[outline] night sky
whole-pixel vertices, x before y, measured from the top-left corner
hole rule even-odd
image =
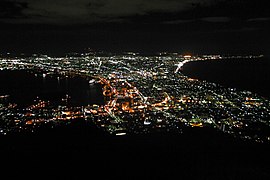
[[[270,8],[267,0],[0,0],[0,53],[46,53],[54,55],[59,55],[71,52],[81,52],[88,48],[112,52],[133,51],[149,53],[163,51],[199,54],[207,53],[214,54],[218,53],[227,54],[263,54],[270,55]]]

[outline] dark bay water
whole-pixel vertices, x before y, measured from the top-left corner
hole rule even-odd
[[[238,59],[220,60],[198,61],[191,62],[184,64],[182,73],[190,77],[211,82],[217,83],[226,87],[235,88],[239,90],[247,90],[267,98],[270,99],[270,85],[269,87],[270,79],[270,58],[263,58],[259,59]]]
[[[58,76],[49,77],[51,76],[42,77],[42,75],[37,76],[33,73],[23,70],[17,71],[0,71],[0,95],[10,95],[10,101],[18,104],[19,105],[26,106],[33,103],[34,99],[38,96],[41,100],[47,100],[58,101],[66,97],[66,93],[71,97],[70,102],[73,105],[80,106],[90,104],[103,104],[103,98],[101,88],[101,86],[97,84],[95,85],[89,85],[87,80],[79,77],[69,78],[63,77],[58,79]]]

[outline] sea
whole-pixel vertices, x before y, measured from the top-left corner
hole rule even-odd
[[[30,71],[24,70],[6,70],[4,71],[0,71],[0,95],[9,95],[9,102],[19,104],[17,105],[21,107],[26,107],[34,103],[35,100],[40,100],[51,101],[56,103],[68,97],[69,101],[70,100],[68,105],[77,106],[83,106],[95,104],[103,104],[104,102],[102,92],[102,88],[100,84],[89,84],[88,80],[81,77],[70,77],[52,76],[46,75],[44,78],[43,74],[37,74]]]
[[[241,91],[249,91],[268,99],[270,98],[270,88],[269,84],[270,80],[270,58],[263,57],[265,58],[247,59],[228,59],[218,60],[196,61],[192,61],[185,64],[182,69],[182,73],[187,76],[193,78],[210,82],[216,83],[225,87],[234,88]]]

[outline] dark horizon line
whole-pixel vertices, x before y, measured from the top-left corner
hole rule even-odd
[[[80,56],[84,54],[103,55],[125,55],[123,54],[130,55],[140,55],[144,56],[159,55],[173,55],[171,54],[186,55],[198,56],[207,55],[211,55],[232,56],[258,56],[269,57],[270,55],[268,55],[261,53],[245,53],[241,52],[237,53],[230,53],[226,52],[222,53],[195,53],[192,51],[165,51],[167,50],[161,51],[146,52],[140,51],[132,51],[134,50],[126,51],[116,51],[96,50],[98,51],[90,50],[91,51],[87,50],[78,52],[80,51],[61,52],[57,53],[43,52],[8,52],[0,53],[0,57],[23,57],[40,56],[45,55],[51,57],[59,57],[72,56],[70,55],[76,56],[74,55]]]

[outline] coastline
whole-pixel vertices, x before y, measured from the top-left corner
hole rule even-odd
[[[197,79],[201,81],[205,81],[218,84],[226,88],[234,88],[240,91],[248,91],[270,100],[270,88],[266,84],[270,77],[270,72],[267,71],[270,66],[270,61],[266,58],[260,58],[258,59],[221,59],[215,60],[211,59],[207,60],[194,60],[186,61],[181,67],[181,73],[186,76],[192,78]]]

